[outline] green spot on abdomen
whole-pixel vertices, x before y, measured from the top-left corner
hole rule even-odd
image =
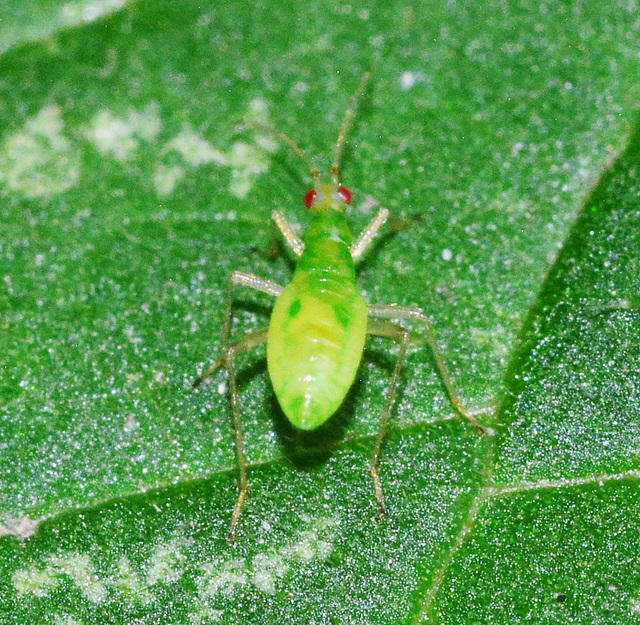
[[[301,309],[301,303],[300,299],[295,299],[290,305],[288,313],[290,318],[293,318],[297,316]]]
[[[352,311],[341,305],[336,305],[334,308],[336,319],[340,325],[344,330],[347,330],[353,321],[352,316]]]

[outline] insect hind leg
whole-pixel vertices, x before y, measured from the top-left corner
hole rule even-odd
[[[276,283],[258,277],[252,274],[234,271],[229,280],[220,355],[217,361],[195,380],[192,386],[194,390],[221,368],[227,369],[235,438],[235,443],[239,475],[239,488],[238,497],[232,514],[230,526],[227,538],[229,542],[235,541],[235,533],[242,511],[248,490],[247,471],[247,465],[244,449],[239,398],[234,365],[234,359],[238,355],[251,350],[267,341],[268,327],[247,334],[237,341],[230,343],[233,300],[233,290],[236,285],[245,286],[275,296],[279,295],[282,291],[282,287]]]
[[[385,405],[380,417],[376,440],[370,463],[370,472],[373,480],[375,496],[378,506],[379,517],[383,519],[386,515],[383,493],[379,476],[379,462],[382,448],[391,411],[395,403],[402,372],[405,363],[408,350],[412,340],[411,332],[402,326],[386,321],[371,319],[373,317],[419,321],[423,324],[427,332],[427,341],[432,351],[440,375],[452,403],[456,411],[467,419],[482,435],[487,433],[485,429],[462,405],[452,384],[450,376],[436,345],[434,333],[426,316],[421,309],[400,307],[391,305],[373,305],[368,308],[368,322],[367,331],[369,335],[389,338],[400,342],[400,347],[397,358]]]
[[[383,410],[380,417],[375,445],[370,462],[370,473],[373,480],[374,491],[378,507],[379,518],[383,520],[386,516],[386,511],[383,492],[379,476],[379,460],[389,418],[396,399],[399,384],[402,371],[411,339],[411,335],[409,331],[393,323],[368,319],[367,331],[368,335],[385,337],[400,340],[400,349],[397,356],[392,379]]]
[[[238,341],[228,346],[222,348],[222,353],[218,361],[193,383],[194,390],[208,377],[214,373],[218,368],[226,369],[228,376],[230,397],[234,428],[236,453],[239,475],[238,496],[233,510],[227,538],[228,542],[234,542],[236,537],[236,530],[248,491],[247,464],[244,449],[239,397],[235,371],[233,361],[235,356],[266,342],[267,328],[246,335]]]

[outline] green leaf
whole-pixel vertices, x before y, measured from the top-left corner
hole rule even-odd
[[[0,390],[0,612],[11,623],[391,623],[638,622],[638,399],[639,185],[637,12],[629,3],[532,5],[524,3],[377,5],[138,2],[109,15],[117,3],[77,5],[84,18],[65,23],[53,2],[35,31],[16,9],[2,15],[0,70],[0,350],[4,357]],[[380,523],[367,469],[397,348],[380,339],[368,343],[358,381],[341,409],[322,430],[304,436],[289,427],[271,392],[262,349],[238,359],[250,491],[234,546],[225,541],[237,492],[234,438],[224,372],[195,394],[190,383],[218,356],[228,275],[236,268],[286,284],[294,265],[290,255],[271,259],[271,209],[278,208],[303,229],[308,220],[301,199],[309,184],[305,163],[260,132],[237,129],[243,119],[266,123],[287,134],[327,171],[340,124],[362,74],[371,68],[374,78],[360,106],[342,161],[342,177],[355,196],[350,220],[358,233],[382,204],[408,226],[380,238],[361,265],[359,283],[369,301],[422,307],[432,321],[443,357],[463,402],[491,431],[482,437],[454,412],[424,341],[411,352],[383,452],[380,471],[389,517]],[[271,302],[266,295],[238,290],[234,316],[235,337],[267,324]]]

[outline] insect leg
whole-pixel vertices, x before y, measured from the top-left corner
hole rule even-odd
[[[264,328],[248,334],[238,341],[223,349],[223,354],[218,362],[228,371],[229,388],[234,426],[235,442],[239,474],[239,488],[238,497],[232,514],[230,526],[227,538],[229,542],[235,542],[235,531],[239,521],[248,490],[247,471],[247,463],[245,458],[239,397],[233,360],[235,356],[262,344],[267,341],[268,328]]]
[[[233,288],[237,285],[248,287],[276,297],[282,292],[283,288],[274,282],[245,272],[233,271],[228,284],[225,309],[223,332],[221,344],[221,355],[216,363],[215,363],[193,382],[192,388],[196,389],[218,369],[223,366],[228,359],[225,355],[225,350],[229,347],[229,342],[231,330],[232,309],[233,301]],[[259,342],[240,351],[246,351],[259,344]],[[249,333],[245,339],[251,336]],[[241,339],[236,345],[242,342]]]
[[[373,317],[414,321],[422,323],[426,331],[426,339],[432,352],[437,368],[450,399],[456,411],[470,422],[481,434],[487,434],[486,430],[476,419],[471,413],[466,410],[459,398],[454,388],[450,375],[437,346],[433,329],[425,313],[419,308],[402,307],[394,305],[370,305],[368,308],[368,314]]]
[[[248,351],[266,342],[268,329],[264,328],[247,334],[235,342],[229,344],[231,327],[233,296],[233,290],[236,285],[246,286],[274,296],[278,296],[283,289],[278,284],[251,274],[234,271],[229,281],[221,348],[218,360],[201,376],[194,381],[192,388],[195,389],[219,368],[225,368],[228,373],[231,404],[234,426],[236,451],[239,473],[239,488],[238,497],[232,514],[228,538],[231,543],[235,540],[235,531],[240,518],[248,490],[247,474],[242,431],[242,425],[235,369],[233,363],[235,356]]]
[[[303,241],[298,236],[289,222],[281,211],[276,209],[272,211],[272,219],[278,227],[290,247],[299,258],[303,252],[305,247]]]
[[[375,497],[378,504],[378,512],[381,519],[385,518],[386,514],[383,494],[379,476],[379,461],[386,428],[396,397],[402,369],[404,365],[411,338],[410,332],[400,326],[384,321],[379,321],[368,319],[367,334],[395,339],[400,341],[400,349],[397,357],[393,375],[384,408],[381,414],[373,453],[370,462],[370,473],[373,480]]]
[[[376,216],[364,229],[353,244],[352,244],[350,249],[352,257],[355,263],[359,261],[366,250],[377,235],[379,230],[389,217],[389,211],[385,208],[381,208]]]
[[[245,272],[233,271],[230,280],[230,290],[235,285],[240,285],[254,289],[276,297],[281,294],[283,287],[272,281]]]

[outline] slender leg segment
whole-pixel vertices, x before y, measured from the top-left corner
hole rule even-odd
[[[350,251],[355,264],[359,261],[364,253],[378,233],[380,229],[388,219],[389,215],[389,211],[385,208],[381,208],[376,216],[365,228],[358,237],[356,241],[351,246]]]
[[[411,338],[410,332],[402,327],[388,322],[368,319],[367,335],[386,337],[400,341],[400,347],[395,366],[392,379],[383,411],[381,413],[376,440],[370,463],[370,473],[373,479],[374,491],[378,507],[379,518],[384,520],[386,513],[384,498],[379,476],[379,459],[389,417],[395,402],[401,374],[405,361]]]
[[[235,436],[235,442],[239,474],[239,492],[233,512],[227,539],[232,543],[235,539],[235,531],[240,518],[248,490],[247,473],[247,466],[244,449],[239,399],[235,371],[233,363],[235,357],[240,354],[251,350],[267,341],[268,327],[247,334],[237,341],[230,344],[233,297],[233,290],[236,285],[245,286],[277,297],[282,291],[282,287],[274,282],[250,274],[234,271],[231,276],[228,286],[222,340],[219,359],[199,377],[195,381],[192,386],[195,390],[218,369],[222,368],[227,369]]]
[[[420,321],[424,326],[427,333],[427,340],[432,352],[440,375],[455,410],[469,421],[482,434],[486,433],[484,428],[462,405],[453,386],[447,369],[437,347],[433,330],[424,312],[418,308],[408,308],[391,305],[369,305],[368,310],[369,317],[367,331],[369,335],[389,338],[401,342],[387,398],[381,415],[375,444],[370,463],[370,473],[372,477],[379,515],[382,520],[385,516],[385,509],[384,498],[379,476],[379,462],[383,443],[390,414],[395,402],[402,372],[412,337],[410,331],[399,325],[385,321],[377,321],[371,317]]]
[[[282,287],[276,283],[244,272],[234,271],[231,275],[227,290],[223,331],[221,343],[221,351],[219,359],[199,377],[194,382],[191,388],[196,389],[221,367],[229,369],[226,363],[230,363],[237,354],[248,351],[266,341],[266,329],[248,334],[235,343],[229,344],[231,329],[233,298],[233,290],[236,285],[248,287],[276,297],[283,291]]]
[[[229,288],[231,292],[234,285],[239,285],[251,288],[255,290],[260,291],[272,296],[276,297],[281,294],[283,287],[272,281],[258,277],[252,274],[237,271],[233,271],[231,276]],[[230,311],[232,301],[231,299],[227,304]]]
[[[276,209],[272,210],[272,218],[284,237],[290,247],[299,258],[304,250],[304,244],[295,231],[282,212]]]
[[[437,346],[434,333],[431,325],[425,313],[419,308],[402,307],[394,305],[370,305],[368,308],[368,314],[373,317],[381,318],[413,321],[417,321],[423,324],[426,332],[426,339],[432,352],[439,373],[448,395],[456,411],[465,418],[482,434],[486,434],[485,428],[476,420],[474,416],[465,409],[456,392],[451,381],[450,375]]]

